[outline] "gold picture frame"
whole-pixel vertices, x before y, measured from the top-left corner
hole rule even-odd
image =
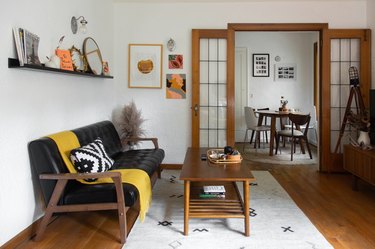
[[[162,62],[163,44],[129,44],[128,53],[128,88],[155,88],[159,89],[162,88]]]

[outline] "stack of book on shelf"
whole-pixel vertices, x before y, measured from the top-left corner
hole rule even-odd
[[[203,186],[203,190],[199,197],[204,198],[225,198],[225,187],[223,186]]]
[[[19,62],[21,67],[25,64],[41,65],[38,55],[38,49],[40,37],[35,34],[32,33],[25,29],[16,27],[13,30],[14,39]]]

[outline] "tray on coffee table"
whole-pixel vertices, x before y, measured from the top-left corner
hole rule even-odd
[[[224,150],[225,149],[210,149],[208,150],[207,151],[207,159],[212,163],[220,164],[241,163],[242,159],[242,158],[241,154],[233,155],[225,155]]]

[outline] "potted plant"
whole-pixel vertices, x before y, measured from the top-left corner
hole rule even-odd
[[[359,134],[358,133],[357,145],[364,149],[366,149],[370,147],[370,139],[369,135],[370,123],[369,113],[366,109],[363,113],[357,113],[357,114],[352,111],[349,112],[348,118],[348,122],[352,127],[356,128]]]

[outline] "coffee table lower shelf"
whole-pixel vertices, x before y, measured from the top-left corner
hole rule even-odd
[[[213,199],[206,200],[194,199],[195,200],[190,200],[189,215],[190,218],[244,218],[243,207],[240,201],[221,200]]]
[[[243,218],[245,221],[245,235],[249,237],[249,217],[248,212],[244,212],[244,210],[249,210],[245,206],[245,204],[249,205],[249,203],[244,203],[242,199],[236,183],[227,181],[221,182],[217,181],[213,182],[209,182],[185,181],[185,219],[184,234],[188,236],[188,223],[190,218]],[[201,198],[199,197],[204,185],[222,185],[226,188],[225,198]],[[245,188],[249,189],[248,182],[244,182]],[[250,192],[245,190],[246,193]]]

